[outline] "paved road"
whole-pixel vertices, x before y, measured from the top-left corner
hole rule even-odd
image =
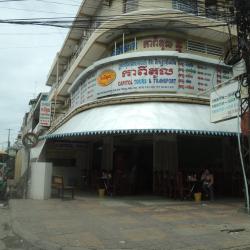
[[[0,250],[13,250],[11,249],[20,250],[40,250],[40,248],[34,246],[29,242],[15,233],[13,231],[11,220],[11,215],[10,210],[7,204],[3,202],[0,201]]]
[[[36,250],[40,249],[81,250],[89,249],[112,250],[126,249],[141,250],[204,250],[210,249],[223,250],[250,250],[250,216],[241,212],[242,203],[220,202],[201,204],[186,202],[176,202],[153,198],[133,199],[99,199],[94,197],[63,201],[56,199],[45,201],[23,200],[11,200],[9,209],[0,209],[0,249],[22,249]]]

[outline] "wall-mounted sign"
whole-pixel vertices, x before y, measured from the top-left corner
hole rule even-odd
[[[235,95],[235,94],[238,89],[238,82],[234,82],[234,83],[227,85],[224,86],[211,93],[210,98],[210,106],[211,122],[217,122],[233,118],[237,116],[238,114],[238,100]]]
[[[180,40],[176,40],[169,38],[163,37],[159,37],[155,36],[157,37],[150,37],[138,40],[137,45],[138,50],[163,50],[176,51],[183,52],[183,50],[185,47],[184,42]]]
[[[103,71],[99,74],[97,78],[97,83],[101,86],[105,86],[103,87],[107,86],[113,82],[116,78],[116,72],[113,70],[106,70],[104,71]]]
[[[99,69],[86,74],[81,82],[72,89],[71,94],[71,106],[74,107],[105,97],[115,95],[120,95],[132,93],[171,93],[204,96],[209,97],[209,90],[214,86],[231,78],[231,72],[230,68],[217,65],[212,65],[197,61],[185,59],[179,59],[175,57],[149,57],[138,59],[127,59],[116,62]]]
[[[38,136],[35,134],[31,132],[27,133],[23,136],[22,141],[23,145],[27,148],[31,148],[36,146],[38,142]]]
[[[111,55],[113,56],[133,51],[162,51],[166,50],[169,51],[173,51],[184,52],[186,49],[186,42],[182,40],[174,39],[166,37],[160,36],[152,36],[154,37],[149,37],[133,39],[132,41],[125,41],[123,45],[123,43],[119,43],[114,47],[113,47]]]
[[[42,126],[46,126],[46,127],[50,126],[51,118],[51,103],[47,101],[41,101],[40,106],[39,125],[40,124]]]

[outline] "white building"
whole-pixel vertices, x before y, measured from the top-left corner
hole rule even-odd
[[[231,39],[224,19],[228,15],[226,1],[168,0],[149,1],[145,0],[84,0],[61,49],[57,54],[48,76],[47,85],[52,87],[48,98],[54,105],[52,124],[40,147],[43,151],[40,160],[53,163],[53,175],[64,175],[65,182],[82,188],[87,185],[91,189],[97,189],[101,170],[106,170],[112,172],[114,190],[116,194],[153,193],[170,195],[166,183],[171,179],[175,184],[177,173],[182,172],[183,182],[188,174],[195,173],[199,174],[205,167],[211,168],[215,176],[215,188],[217,193],[223,195],[239,195],[240,189],[233,193],[232,186],[237,182],[238,162],[235,137],[237,130],[236,120],[230,120],[214,124],[210,122],[210,113],[209,98],[211,91],[232,78],[232,68],[223,63],[223,58],[230,45],[230,40],[235,40],[235,30],[231,29]],[[136,167],[135,184],[131,190],[131,177],[134,165]]]

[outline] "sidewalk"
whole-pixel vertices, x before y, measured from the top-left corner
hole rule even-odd
[[[241,211],[243,204],[238,202],[205,203],[197,204],[193,202],[176,202],[153,198],[135,200],[137,199],[99,198],[90,197],[86,198],[77,198],[73,200],[62,201],[58,199],[52,199],[45,201],[23,200],[11,200],[10,203],[12,226],[15,233],[16,233],[34,245],[43,249],[60,249],[64,250],[97,249],[106,250],[111,249],[170,250],[182,250],[227,249],[233,250],[240,249],[250,249],[250,217]]]

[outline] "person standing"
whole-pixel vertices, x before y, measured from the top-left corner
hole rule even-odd
[[[201,176],[202,188],[205,195],[205,197],[209,197],[211,199],[209,200],[214,200],[214,177],[212,173],[207,169],[205,169],[202,174]]]

